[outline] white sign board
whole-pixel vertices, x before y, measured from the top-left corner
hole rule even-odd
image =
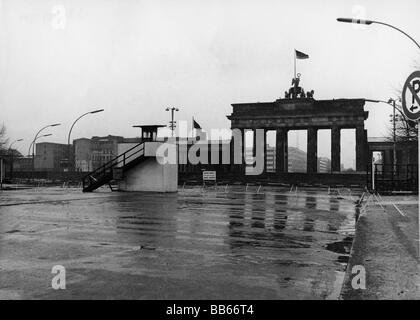
[[[216,171],[203,171],[203,181],[216,181]]]

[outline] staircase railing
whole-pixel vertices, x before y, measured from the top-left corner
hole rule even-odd
[[[86,175],[82,179],[83,189],[90,186],[91,184],[99,181],[112,174],[114,168],[119,167],[124,168],[127,164],[136,159],[140,156],[144,154],[144,142],[142,142],[129,149],[123,153],[115,157],[103,165]]]

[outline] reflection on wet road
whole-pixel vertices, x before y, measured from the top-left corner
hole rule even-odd
[[[263,299],[302,298],[325,299],[338,297],[342,277],[345,270],[354,231],[355,206],[352,201],[328,195],[326,191],[300,191],[296,194],[284,190],[267,188],[262,192],[231,189],[227,192],[194,188],[181,190],[176,194],[142,193],[118,193],[100,192],[82,195],[78,190],[44,189],[3,193],[0,205],[0,263],[0,296],[36,298],[102,298],[159,299]],[[59,292],[50,289],[51,269],[54,264],[61,264],[67,268],[68,283],[67,289]]]

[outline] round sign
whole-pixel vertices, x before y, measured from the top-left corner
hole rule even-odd
[[[415,71],[409,76],[404,85],[402,93],[402,108],[404,113],[407,118],[414,121],[420,119],[420,71]]]

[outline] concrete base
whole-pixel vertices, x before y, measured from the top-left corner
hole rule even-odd
[[[155,157],[147,159],[139,165],[131,169],[123,175],[125,180],[119,181],[119,190],[124,191],[138,191],[161,192],[177,192],[178,188],[178,174],[177,165],[169,164],[162,165],[157,162]]]
[[[158,192],[178,192],[178,164],[163,163],[163,161],[157,161],[162,158],[157,154],[159,147],[163,144],[160,142],[146,142],[145,145],[144,154],[147,158],[146,160],[124,173],[124,179],[118,182],[119,190],[124,191],[135,191]],[[172,147],[176,149],[176,145],[169,145]]]

